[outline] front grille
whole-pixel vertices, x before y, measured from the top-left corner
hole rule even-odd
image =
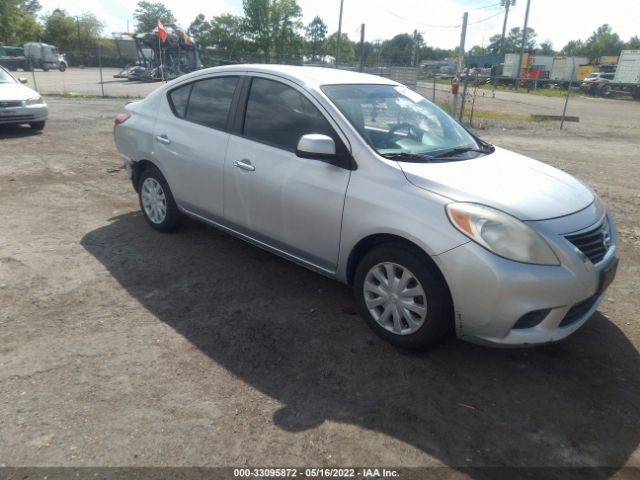
[[[580,320],[592,307],[597,300],[600,295],[597,294],[572,306],[567,313],[561,322],[559,327],[565,327],[570,325]]]
[[[594,264],[595,264],[602,260],[606,254],[610,240],[607,218],[595,228],[583,233],[571,235],[566,235],[565,238],[571,242],[576,247]]]
[[[23,105],[23,101],[19,100],[15,101],[0,101],[0,108],[11,108],[20,107]]]
[[[0,116],[0,123],[25,123],[34,120],[35,117],[32,115],[13,115],[11,116]]]

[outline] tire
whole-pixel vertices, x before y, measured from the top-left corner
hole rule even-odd
[[[65,65],[67,64],[61,63],[59,67],[59,71],[62,72],[66,71],[67,66]]]
[[[432,345],[441,340],[454,327],[452,304],[448,288],[442,276],[435,265],[423,253],[394,244],[385,244],[375,247],[366,254],[357,267],[354,279],[354,292],[358,309],[371,329],[378,335],[397,347],[412,349],[423,349]],[[394,292],[394,288],[387,288],[381,280],[389,280],[389,271],[397,281],[403,282],[405,271],[410,278],[402,290],[398,288],[391,296],[391,301],[384,301],[384,296],[374,292]],[[401,295],[401,291],[408,292],[417,294],[415,296]],[[391,312],[385,315],[387,308]]]
[[[169,187],[165,179],[160,170],[155,167],[151,167],[144,170],[140,176],[139,183],[139,203],[144,217],[151,227],[160,232],[167,233],[176,230],[180,225],[183,218],[181,213],[178,209]]]
[[[44,67],[41,69],[45,72],[48,72],[49,70],[49,68],[48,67]]]
[[[40,131],[44,129],[46,122],[44,121],[40,121],[42,122],[33,122],[29,123],[30,128],[35,131]]]

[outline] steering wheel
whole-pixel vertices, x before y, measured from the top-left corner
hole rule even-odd
[[[418,127],[412,124],[405,122],[401,122],[394,125],[389,129],[388,134],[392,136],[399,130],[406,128],[407,130],[407,136],[412,139],[418,142],[421,142],[424,131]]]

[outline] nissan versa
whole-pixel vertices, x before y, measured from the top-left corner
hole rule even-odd
[[[323,274],[352,285],[360,311],[373,331],[399,347],[417,348],[432,344],[453,328],[459,338],[484,344],[510,346],[560,341],[581,327],[593,313],[615,275],[617,265],[615,227],[606,207],[591,190],[569,175],[542,163],[489,144],[473,135],[437,106],[398,83],[380,77],[324,68],[241,65],[200,70],[174,80],[140,101],[129,103],[115,119],[115,142],[131,178],[147,222],[161,233],[174,230],[186,214]]]

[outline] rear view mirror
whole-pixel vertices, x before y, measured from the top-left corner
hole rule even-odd
[[[301,137],[298,143],[296,151],[297,156],[304,158],[324,160],[333,159],[336,155],[336,148],[334,140],[329,136],[321,134],[308,134]]]
[[[29,82],[28,81],[26,78],[22,77],[21,77],[17,79],[21,84],[25,84]]]

